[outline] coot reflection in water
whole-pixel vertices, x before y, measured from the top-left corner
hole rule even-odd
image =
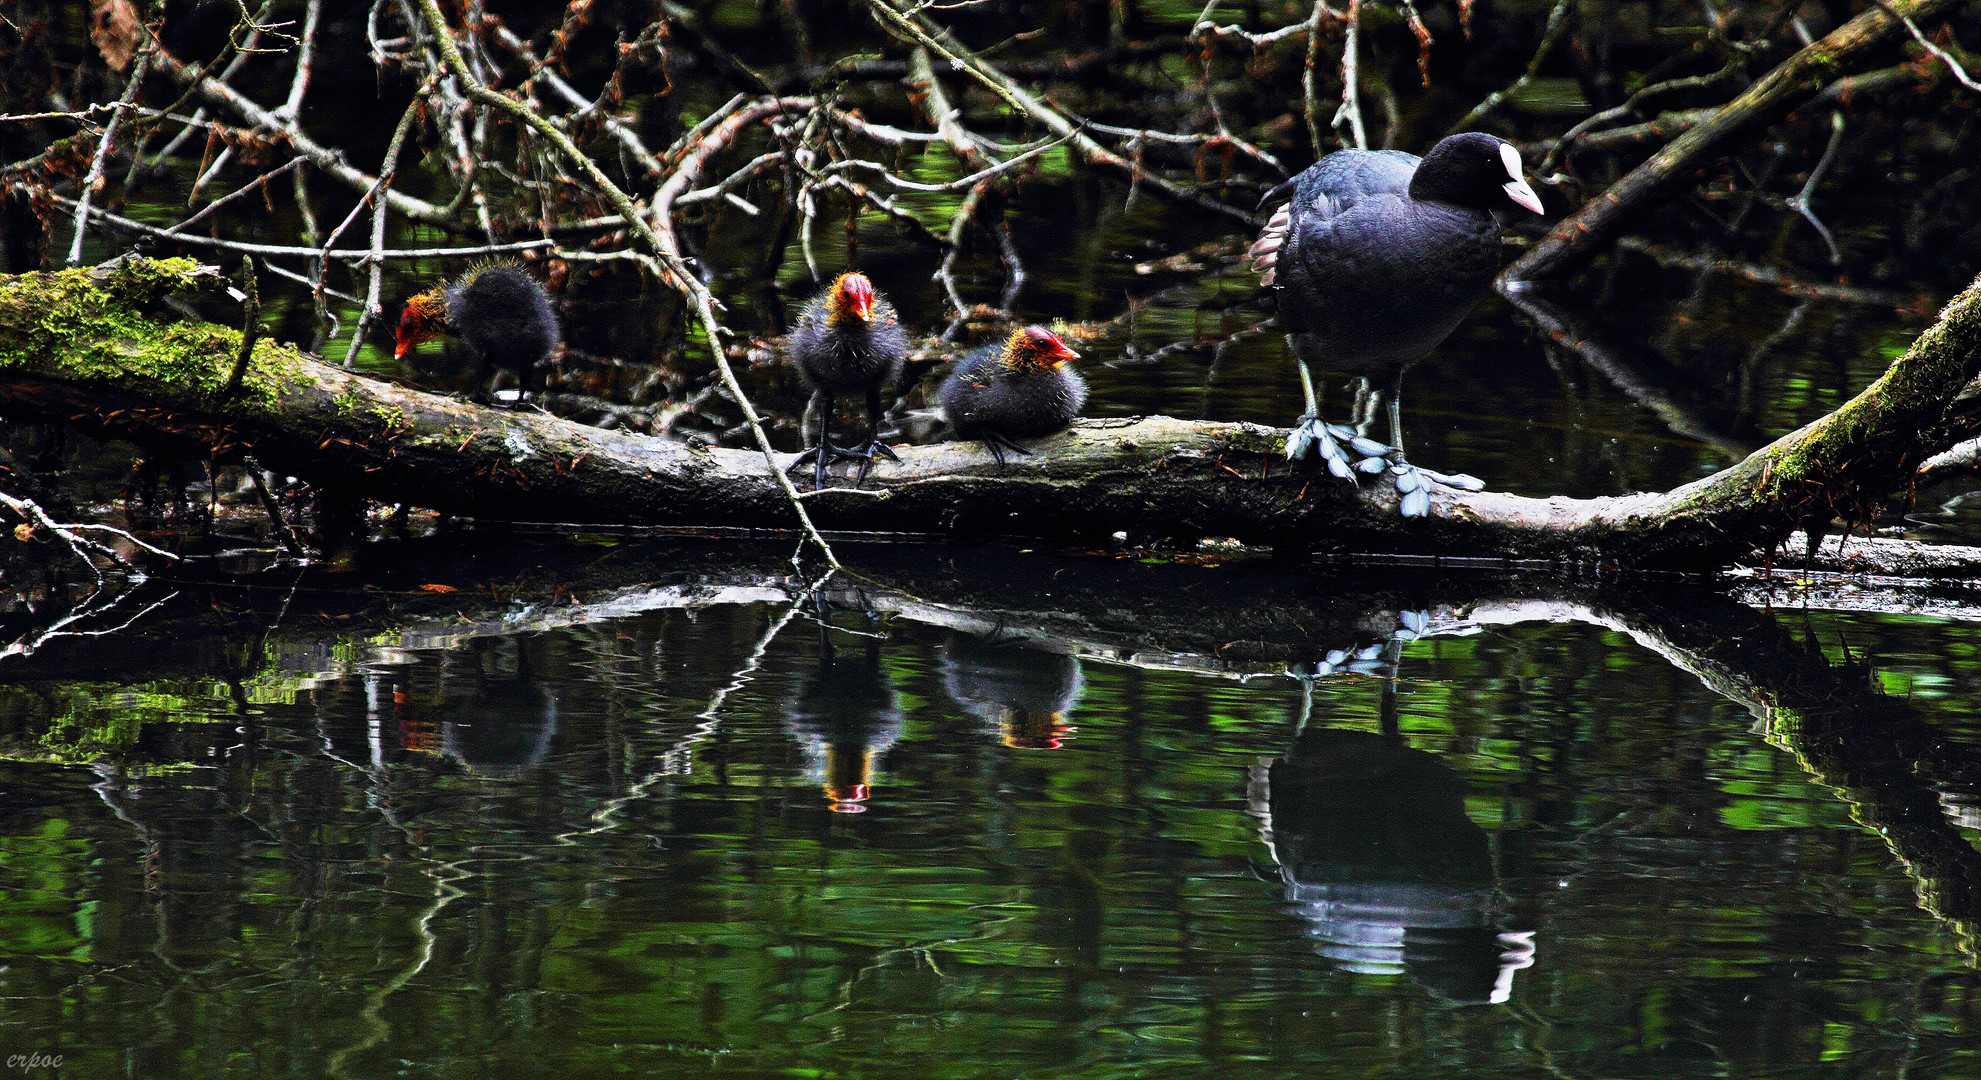
[[[942,669],[945,689],[960,708],[985,722],[987,733],[996,736],[1004,746],[1016,749],[1059,749],[1077,731],[1064,720],[1076,706],[1086,686],[1078,658],[956,633],[950,635],[943,646]]]
[[[858,646],[843,648],[833,645],[834,627],[821,617],[818,669],[802,681],[786,718],[787,728],[804,752],[807,777],[820,784],[832,812],[861,813],[871,795],[874,765],[902,735],[906,719],[899,694],[881,664],[881,637],[868,631]]]
[[[447,659],[472,662],[472,670],[463,671],[460,662],[443,664],[438,702],[423,714],[404,691],[395,691],[395,709],[399,714],[402,731],[410,733],[409,748],[441,752],[480,776],[499,779],[523,776],[540,766],[557,731],[559,703],[555,688],[533,676],[524,638],[479,639],[468,651],[447,653]],[[506,671],[504,654],[513,649],[514,673]]]
[[[1393,683],[1385,689],[1381,732],[1303,726],[1287,753],[1253,768],[1247,802],[1262,824],[1260,834],[1280,872],[1291,909],[1306,922],[1320,952],[1351,973],[1405,975],[1437,996],[1456,1003],[1499,1003],[1510,999],[1514,973],[1534,963],[1533,933],[1505,930],[1488,836],[1465,812],[1466,781],[1429,753],[1411,748],[1396,729]]]
[[[561,701],[554,679],[539,678],[528,652],[528,640],[521,637],[479,638],[463,646],[405,651],[398,662],[373,663],[363,674],[322,681],[314,692],[318,739],[323,750],[335,760],[381,769],[393,761],[393,751],[419,759],[451,758],[472,773],[490,779],[518,778],[541,767],[559,728]]]

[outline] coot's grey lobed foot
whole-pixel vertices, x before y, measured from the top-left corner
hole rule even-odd
[[[1352,430],[1338,425],[1327,425],[1316,414],[1308,414],[1299,418],[1288,437],[1286,451],[1289,462],[1297,462],[1312,456],[1317,457],[1334,476],[1355,483],[1349,448],[1343,445],[1339,432],[1347,432],[1350,438],[1355,437]]]
[[[1468,474],[1448,474],[1428,469],[1419,468],[1424,475],[1446,486],[1470,492],[1476,492],[1485,490],[1485,481]]]
[[[1426,517],[1430,507],[1430,498],[1427,486],[1428,482],[1422,472],[1399,456],[1388,465],[1400,497],[1400,508],[1403,518]]]

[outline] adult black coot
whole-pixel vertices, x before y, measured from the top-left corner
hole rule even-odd
[[[500,370],[516,374],[523,395],[542,390],[543,380],[537,366],[554,352],[561,341],[558,321],[544,287],[521,269],[504,263],[474,267],[459,279],[414,296],[406,304],[397,327],[395,356],[402,360],[421,343],[444,333],[459,339],[473,360],[475,377],[470,397],[483,402],[489,401],[493,375]]]
[[[943,383],[938,393],[943,412],[960,438],[981,438],[1002,470],[1005,450],[1027,455],[1028,451],[1013,439],[1049,435],[1066,428],[1084,403],[1087,391],[1084,380],[1064,362],[1079,357],[1056,333],[1034,325],[1013,331],[1004,343],[983,347],[962,360]]]
[[[799,456],[790,468],[796,468],[807,460],[816,460],[815,485],[823,489],[828,464],[851,459],[861,462],[856,485],[863,481],[877,454],[900,460],[879,437],[882,385],[900,377],[909,344],[893,307],[863,274],[848,271],[805,305],[791,338],[791,353],[804,379],[814,389],[813,403],[821,406],[819,443]],[[862,392],[867,396],[870,442],[861,450],[832,445],[829,435],[836,394]]]
[[[1488,134],[1464,133],[1442,139],[1424,158],[1397,151],[1342,150],[1329,155],[1267,195],[1266,203],[1287,198],[1250,250],[1265,285],[1276,288],[1279,316],[1300,369],[1306,409],[1288,440],[1288,458],[1303,458],[1316,449],[1333,474],[1352,481],[1356,472],[1392,471],[1406,516],[1423,516],[1430,506],[1424,475],[1402,458],[1397,386],[1404,371],[1443,341],[1487,293],[1500,266],[1500,229],[1493,212],[1520,207],[1539,213],[1542,208],[1512,146]],[[1362,377],[1357,423],[1366,428],[1377,398],[1387,395],[1391,445],[1385,448],[1349,426],[1324,424],[1311,367],[1358,372]],[[1433,474],[1439,480],[1474,489],[1484,486],[1474,479]]]

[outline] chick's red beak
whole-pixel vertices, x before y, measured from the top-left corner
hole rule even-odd
[[[404,307],[396,327],[395,344],[395,359],[403,359],[421,343],[436,335],[430,319],[419,307],[419,298],[415,298]]]
[[[849,313],[860,320],[866,320],[870,316],[875,299],[875,293],[870,281],[861,274],[849,274],[842,280],[840,288],[841,295]]]
[[[1069,346],[1056,334],[1050,331],[1034,328],[1029,334],[1036,354],[1057,363],[1078,359],[1080,355]]]

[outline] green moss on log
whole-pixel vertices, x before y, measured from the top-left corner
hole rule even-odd
[[[147,315],[168,295],[212,289],[218,278],[189,259],[152,260],[132,257],[105,268],[27,274],[0,280],[0,373],[46,375],[141,393],[152,393],[161,387],[174,387],[213,406],[255,412],[273,412],[282,388],[295,380],[302,354],[292,346],[260,342],[238,389],[225,403],[220,398],[240,345],[239,331],[214,324],[164,321]]]

